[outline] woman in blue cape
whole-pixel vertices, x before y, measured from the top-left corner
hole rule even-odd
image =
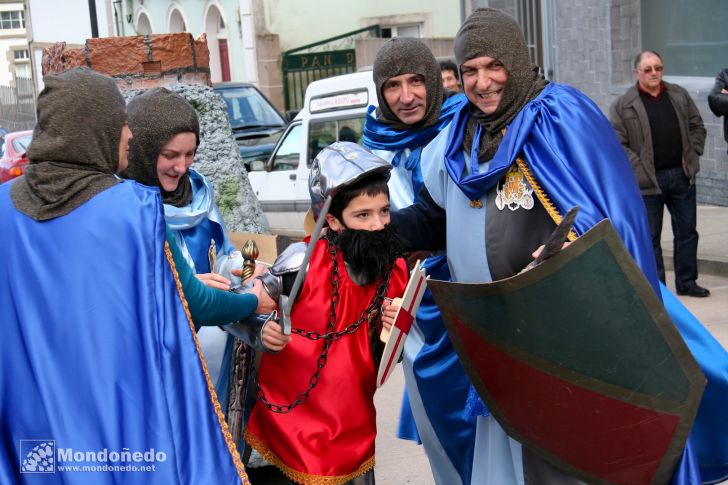
[[[217,273],[233,249],[222,216],[214,200],[213,188],[205,177],[190,168],[200,140],[199,120],[194,109],[182,96],[164,88],[155,88],[134,97],[128,104],[129,124],[135,135],[130,145],[129,166],[122,175],[160,190],[164,204],[164,213],[170,237],[179,248],[178,256],[183,259],[185,268],[200,281],[190,277],[187,281],[204,295],[206,288],[199,288],[201,282],[211,288],[227,291],[231,289],[231,281]],[[194,320],[203,353],[224,412],[227,412],[229,375],[233,337],[215,326],[233,322],[243,317],[242,315],[224,322],[218,320],[211,324],[204,319]],[[247,343],[266,350],[279,351],[286,340],[270,325],[264,326],[262,321],[249,319],[245,322],[253,327],[250,332],[251,341]],[[260,292],[259,281],[253,289]],[[241,298],[245,295],[229,295]]]
[[[222,216],[215,202],[213,188],[206,178],[190,168],[200,139],[200,129],[197,115],[193,107],[180,95],[164,88],[154,88],[132,98],[128,103],[129,125],[135,137],[130,144],[129,166],[121,175],[149,186],[159,188],[164,204],[165,219],[173,239],[179,248],[182,256],[198,279],[208,286],[226,291],[230,289],[230,282],[216,273],[215,260],[221,260],[233,251]],[[222,330],[212,327],[199,329],[198,335],[213,379],[217,380],[227,336]]]

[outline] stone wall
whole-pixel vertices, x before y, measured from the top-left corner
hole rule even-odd
[[[180,94],[196,109],[199,118],[201,133],[201,140],[192,167],[210,180],[215,190],[216,201],[222,213],[229,231],[260,233],[268,233],[267,221],[253,192],[230,126],[224,101],[210,88],[209,55],[204,37],[196,40],[188,33],[88,39],[83,49],[67,49],[65,43],[59,43],[43,51],[43,74],[56,73],[78,67],[87,67],[116,79],[120,89],[127,100],[145,89],[162,86]]]
[[[555,40],[557,48],[556,71],[555,81],[576,86],[597,103],[605,115],[608,115],[610,105],[635,82],[632,71],[633,58],[643,49],[641,38],[641,0],[561,0],[555,3]],[[707,132],[705,150],[700,162],[701,170],[696,181],[698,203],[728,206],[728,156],[722,134],[722,121],[711,113],[707,105],[707,94],[713,83],[700,78],[667,79],[687,89],[701,113]]]
[[[256,48],[258,75],[258,87],[263,93],[279,111],[283,111],[285,107],[283,88],[283,82],[281,62],[281,52],[279,42],[279,36],[276,34],[260,34],[256,36]]]

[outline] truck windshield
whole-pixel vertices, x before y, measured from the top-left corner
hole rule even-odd
[[[352,118],[333,120],[315,122],[311,121],[309,128],[309,150],[307,164],[310,165],[315,157],[321,149],[337,141],[347,141],[357,143],[361,143],[365,117],[364,115]]]
[[[231,126],[234,130],[273,127],[281,127],[286,125],[285,121],[282,117],[256,89],[252,87],[240,86],[240,87],[224,89],[217,91],[223,98],[226,105]]]

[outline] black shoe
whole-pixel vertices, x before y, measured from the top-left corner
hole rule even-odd
[[[695,297],[706,297],[710,296],[710,291],[696,284],[682,290],[677,290],[677,294],[679,295]]]

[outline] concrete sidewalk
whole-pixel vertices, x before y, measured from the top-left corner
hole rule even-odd
[[[710,274],[719,276],[728,277],[728,207],[717,206],[697,205],[697,230],[699,235],[698,254],[698,263],[699,279],[701,274]],[[673,241],[672,228],[669,214],[666,210],[664,215],[662,237],[663,258],[666,269],[673,270]]]

